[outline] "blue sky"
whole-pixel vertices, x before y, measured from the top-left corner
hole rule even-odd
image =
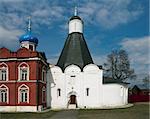
[[[66,1],[58,0],[0,0],[0,47],[4,46],[14,51],[19,48],[19,37],[26,32],[27,22],[27,17],[31,15],[32,21],[32,31],[39,40],[38,51],[45,51],[47,58],[50,63],[56,63],[63,46],[68,34],[68,22],[69,18],[73,15],[74,11],[74,6],[77,5],[78,7],[78,15],[83,19],[84,23],[84,35],[90,51],[94,60],[95,64],[102,64],[106,61],[106,57],[112,50],[117,49],[124,49],[128,52],[131,63],[131,65],[135,70],[135,71],[138,76],[138,80],[148,74],[148,67],[150,66],[149,53],[150,46],[149,25],[149,0],[64,0]]]

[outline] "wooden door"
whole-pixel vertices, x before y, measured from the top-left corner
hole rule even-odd
[[[76,104],[76,96],[75,95],[71,95],[70,98],[70,104]]]

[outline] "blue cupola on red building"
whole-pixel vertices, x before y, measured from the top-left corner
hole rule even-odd
[[[31,18],[29,17],[28,21],[28,25],[26,34],[22,35],[19,40],[22,48],[23,47],[24,47],[33,51],[37,50],[36,49],[37,44],[38,46],[38,41],[37,37],[36,37],[32,34],[31,27]]]

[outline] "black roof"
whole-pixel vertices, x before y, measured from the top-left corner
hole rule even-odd
[[[75,32],[70,34],[69,34],[66,40],[65,44],[58,61],[57,64],[57,66],[61,67],[64,72],[64,69],[69,65],[73,64],[78,65],[82,70],[84,66],[91,63],[93,64],[93,61],[88,48],[83,35],[82,33]]]
[[[116,84],[130,84],[126,82],[124,82],[121,80],[116,80],[112,78],[108,77],[103,77],[103,84],[118,83]]]
[[[78,19],[82,21],[82,19],[78,16],[72,16],[70,19],[70,21],[74,19]]]
[[[141,90],[136,84],[132,89],[132,90],[141,91]]]

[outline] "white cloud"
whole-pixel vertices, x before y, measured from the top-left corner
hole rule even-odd
[[[19,41],[18,36],[20,36],[23,32],[24,31],[16,30],[17,29],[10,30],[0,26],[0,47],[4,47],[2,46],[8,47],[13,49],[17,47],[18,45],[18,39]]]
[[[144,36],[146,37],[136,38],[126,38],[122,40],[121,44],[122,48],[126,50],[128,52],[130,60],[131,60],[131,64],[134,68],[137,74],[140,75],[141,75],[140,77],[142,77],[142,75],[144,75],[149,73],[150,62],[149,58],[150,60],[150,36]]]
[[[60,21],[61,21],[60,18],[63,18],[64,9],[63,6],[53,5],[47,0],[35,0],[37,1],[22,0],[19,2],[15,1],[10,3],[11,0],[6,1],[8,2],[1,2],[0,7],[0,26],[3,26],[9,29],[13,28],[25,28],[27,17],[30,16],[32,17],[33,25],[33,27],[39,28],[42,25],[48,25],[46,26],[52,25],[50,24],[59,20]],[[4,1],[6,0],[2,0]]]
[[[106,63],[107,59],[107,55],[93,55],[92,57],[95,64],[100,65],[102,65],[103,67],[104,63]]]
[[[17,42],[18,44],[18,40],[17,36],[20,35],[18,36],[23,35],[20,33],[24,33],[20,30],[22,30],[26,31],[26,25],[27,17],[30,16],[31,16],[32,20],[32,27],[34,30],[34,32],[38,32],[36,31],[43,25],[47,26],[49,28],[55,27],[54,25],[50,25],[53,23],[57,21],[62,21],[60,20],[61,18],[62,20],[64,11],[63,6],[54,5],[47,0],[38,0],[34,1],[26,0],[0,0],[0,31],[1,29],[0,36],[0,47],[3,46],[10,47],[8,48],[13,48],[14,45],[15,47]],[[12,40],[16,42],[11,43],[9,43],[13,41]],[[5,39],[7,40],[2,40]],[[10,45],[11,44],[13,45]]]
[[[25,26],[25,22],[28,16],[31,15],[36,28],[40,27],[41,25],[45,25],[49,26],[53,23],[57,21],[61,21],[65,18],[65,14],[69,12],[71,15],[73,11],[68,9],[73,8],[72,4],[74,4],[74,2],[70,2],[66,1],[66,5],[65,2],[60,4],[59,0],[54,1],[44,0],[32,0],[34,1],[26,0],[0,0],[1,1],[0,8],[0,26],[3,26],[2,25],[7,28],[24,28]],[[85,22],[91,23],[96,25],[100,25],[104,27],[105,28],[113,28],[121,24],[125,24],[127,23],[135,20],[141,15],[142,11],[141,7],[138,6],[132,10],[130,6],[131,4],[131,0],[106,0],[96,1],[90,0],[88,1],[84,0],[80,2],[79,11],[79,15],[83,17]]]
[[[0,2],[21,2],[25,0],[23,0],[0,0]]]
[[[86,2],[84,5],[83,3],[81,9],[79,6],[79,11],[81,12],[81,16],[87,21],[90,23],[97,25],[103,26],[104,28],[109,29],[116,27],[122,24],[126,24],[135,20],[140,16],[143,11],[144,10],[140,7],[142,6],[137,5],[137,7],[133,9],[130,6],[132,2],[131,0],[103,0],[99,1],[94,1]]]
[[[150,54],[149,55],[150,51],[149,53],[150,45],[150,37],[148,36],[140,38],[127,38],[123,39],[123,40],[121,44],[123,48],[127,50],[130,54],[133,54],[130,56],[132,60],[132,62],[137,62],[141,64],[146,64],[146,65],[150,64],[150,60],[148,60],[148,58]]]

